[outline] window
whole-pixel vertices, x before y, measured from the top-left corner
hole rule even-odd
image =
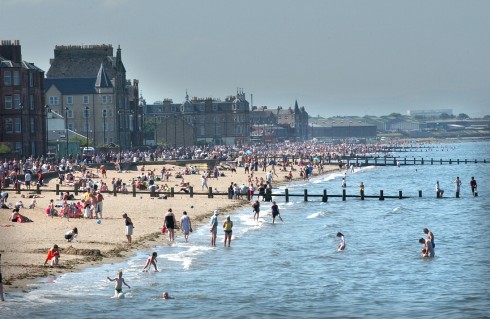
[[[20,105],[21,103],[20,98],[20,94],[14,94],[14,108],[16,109],[20,109]]]
[[[84,108],[83,111],[83,117],[85,118],[89,118],[90,116],[90,108]]]
[[[103,95],[101,96],[102,100],[102,104],[107,104],[107,96],[105,95]]]
[[[112,110],[111,108],[107,110],[107,117],[113,117],[114,116],[113,113],[113,108]]]
[[[9,118],[5,120],[5,132],[8,133],[13,133],[13,120],[10,118]]]
[[[4,74],[4,85],[6,86],[10,86],[11,84],[11,72],[9,71],[5,71]]]
[[[52,105],[58,105],[59,103],[59,97],[57,96],[50,96],[49,99],[49,104]]]
[[[67,118],[74,118],[74,115],[73,110],[69,109],[68,111],[67,109]]]
[[[73,123],[68,123],[67,128],[68,126],[68,130],[74,131],[74,127]]]
[[[31,134],[35,133],[36,129],[35,124],[36,124],[35,119],[34,117],[30,117],[30,132]]]
[[[199,106],[199,110],[202,112],[206,111],[205,110],[205,105],[203,104]]]
[[[34,110],[34,95],[30,94],[29,97],[29,108],[30,110]]]
[[[176,106],[175,105],[171,105],[171,112],[175,112],[176,110]]]
[[[68,105],[72,105],[73,103],[73,96],[67,96],[66,98],[66,102]]]
[[[19,118],[15,118],[14,121],[14,129],[15,133],[20,133],[21,131],[21,119]]]
[[[218,105],[217,104],[213,104],[212,106],[212,110],[215,111],[219,110],[218,109]]]
[[[84,95],[83,98],[83,104],[89,104],[89,102],[90,100],[88,95]]]
[[[30,71],[29,73],[29,87],[31,87],[31,89],[34,85],[34,78],[32,73]]]
[[[18,86],[21,84],[20,81],[20,72],[18,71],[14,71],[13,74],[13,85]]]
[[[107,102],[110,104],[112,104],[112,95],[108,95],[110,96],[107,96]]]
[[[12,97],[13,96],[7,95],[5,96],[4,97],[4,105],[5,109],[12,109]]]

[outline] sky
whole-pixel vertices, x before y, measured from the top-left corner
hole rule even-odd
[[[190,97],[225,99],[228,95],[235,95],[238,89],[243,90],[249,103],[253,94],[253,106],[292,108],[296,100],[312,116],[343,116],[386,115],[394,112],[404,114],[407,110],[438,109],[453,109],[453,114],[465,113],[472,117],[481,117],[490,113],[490,0],[454,0],[337,0],[137,0],[0,0],[0,40],[21,40],[23,59],[47,71],[56,45],[80,45],[111,44],[115,49],[120,45],[128,79],[139,79],[141,94],[148,103],[169,98],[176,102],[184,101],[186,89]]]

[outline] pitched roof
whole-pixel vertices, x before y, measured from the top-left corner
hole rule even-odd
[[[79,94],[96,94],[95,86],[96,78],[45,78],[45,83],[44,87],[46,92],[54,85],[63,95],[72,94],[74,95]]]
[[[103,63],[101,63],[97,76],[96,80],[95,85],[97,88],[109,88],[113,87],[113,86],[108,76],[104,66]]]

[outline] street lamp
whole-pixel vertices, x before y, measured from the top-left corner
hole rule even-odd
[[[176,136],[177,132],[177,116],[175,113],[174,118],[174,148],[178,147],[177,146],[177,134]]]
[[[23,125],[23,110],[24,106],[21,102],[19,105],[21,118],[20,121],[20,125],[21,143],[21,155],[24,156],[24,142]]]
[[[154,134],[155,146],[158,146],[157,137],[157,123],[156,116],[157,118],[156,114],[152,115],[154,116],[154,124],[153,122],[154,130]]]
[[[107,144],[106,143],[106,119],[107,113],[105,109],[103,111],[103,145]]]
[[[121,139],[120,134],[121,134],[120,130],[121,126],[121,110],[119,110],[117,111],[118,117],[118,135],[119,153],[119,161],[122,162],[121,159]]]
[[[65,130],[66,146],[66,155],[65,160],[68,160],[68,145],[69,147],[68,140],[68,132],[67,117],[69,108],[67,107],[65,107]]]
[[[46,151],[45,153],[48,153],[49,149],[49,128],[48,126],[49,122],[48,117],[48,113],[51,113],[51,107],[50,109],[49,105],[45,105],[46,117]]]
[[[89,111],[89,106],[85,106],[85,117],[86,133],[86,148],[88,151],[88,146],[89,142],[88,141],[89,129],[88,125]]]

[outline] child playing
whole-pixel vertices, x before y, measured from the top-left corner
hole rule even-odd
[[[52,248],[48,250],[48,253],[45,261],[43,265],[44,266],[47,264],[48,260],[51,260],[51,266],[55,266],[58,265],[60,256],[58,246],[55,244]]]
[[[114,278],[107,277],[107,279],[111,281],[115,281],[115,293],[113,297],[114,298],[123,298],[124,295],[122,291],[122,286],[123,284],[127,286],[129,288],[131,288],[125,281],[123,277],[122,276],[123,272],[121,271],[118,272],[118,277]]]

